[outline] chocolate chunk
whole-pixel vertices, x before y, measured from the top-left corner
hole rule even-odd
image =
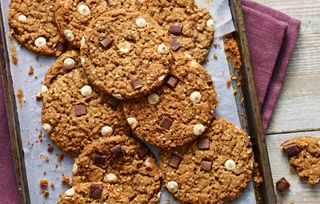
[[[117,107],[119,105],[120,101],[119,100],[112,96],[108,96],[107,101],[108,104],[113,107]]]
[[[207,83],[208,85],[212,85],[213,83],[213,82],[212,78],[210,74],[207,74],[206,79],[207,77]]]
[[[65,52],[67,50],[67,46],[66,45],[62,43],[58,43],[56,47],[56,49],[62,52]]]
[[[145,146],[140,146],[137,151],[138,157],[141,159],[147,155],[149,151]]]
[[[168,164],[170,164],[168,165],[176,169],[178,168],[180,164],[182,159],[179,157],[175,155],[172,155],[170,159]]]
[[[82,104],[77,104],[79,105],[74,105],[74,111],[76,115],[76,116],[80,116],[88,114],[87,113],[86,106]]]
[[[169,76],[169,77],[166,82],[166,84],[172,88],[175,88],[177,86],[178,80],[175,76]]]
[[[169,33],[176,35],[181,35],[182,33],[182,26],[180,24],[174,23],[176,24],[172,24],[169,29]]]
[[[202,161],[200,168],[200,169],[208,172],[211,171],[212,162],[210,161]]]
[[[209,150],[210,146],[210,142],[208,138],[199,138],[198,143],[198,148],[201,150]]]
[[[132,80],[131,83],[134,90],[140,89],[143,85],[141,80],[139,79],[134,79],[136,80]]]
[[[101,45],[105,48],[109,48],[112,44],[112,40],[108,37],[107,36],[104,40],[100,41],[100,45]]]
[[[181,45],[177,40],[178,39],[173,39],[171,42],[171,49],[174,51],[178,51],[180,49]]]
[[[124,153],[121,145],[117,145],[112,148],[111,149],[111,153],[116,156],[122,156]]]
[[[95,153],[94,160],[94,164],[97,165],[104,165],[107,158],[107,155],[105,155],[97,153],[96,155]]]
[[[284,154],[288,156],[289,157],[297,155],[299,152],[299,150],[296,144],[289,144],[285,146],[284,145],[283,150]]]
[[[173,120],[166,116],[163,116],[161,120],[159,126],[160,124],[160,127],[167,129],[169,129],[171,126],[173,122]]]
[[[276,187],[278,191],[283,192],[289,189],[290,187],[290,185],[288,181],[283,177],[281,179],[276,182]]]
[[[75,158],[79,156],[80,154],[79,150],[74,150],[70,152],[69,151],[69,155],[73,158]]]
[[[90,186],[90,190],[89,197],[95,199],[100,199],[102,195],[103,190],[103,186],[98,184],[93,184]]]

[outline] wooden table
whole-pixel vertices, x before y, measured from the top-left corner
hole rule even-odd
[[[256,0],[259,2],[281,11],[302,21],[298,42],[289,67],[282,92],[275,110],[271,124],[266,136],[274,183],[283,176],[287,178],[291,184],[291,190],[286,194],[278,194],[279,203],[297,203],[295,204],[306,203],[315,204],[320,203],[320,184],[314,187],[308,186],[305,182],[301,182],[296,174],[290,173],[287,160],[280,151],[279,146],[283,141],[293,137],[307,135],[316,135],[320,137],[320,0]]]

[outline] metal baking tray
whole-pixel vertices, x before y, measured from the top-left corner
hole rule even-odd
[[[237,77],[241,78],[242,82],[242,86],[237,90],[238,92],[235,98],[241,126],[246,130],[251,137],[254,152],[255,160],[257,163],[257,169],[264,180],[261,184],[253,183],[256,201],[256,203],[276,203],[276,198],[274,190],[272,177],[264,134],[256,92],[252,67],[250,62],[250,58],[245,29],[240,0],[229,0],[234,25],[236,30],[233,35],[238,44],[241,55],[242,67],[239,69],[231,69],[230,71],[237,74]],[[15,168],[19,194],[20,203],[30,203],[30,197],[35,195],[30,195],[25,163],[19,120],[17,110],[16,100],[11,71],[9,53],[10,49],[8,45],[8,39],[5,32],[4,25],[4,19],[0,18],[0,69],[4,90],[6,107],[7,111],[9,129],[12,145]],[[240,102],[243,96],[245,103]],[[1,6],[7,6],[5,5],[0,5],[0,12],[2,11]],[[1,18],[3,16],[1,12],[0,14]]]

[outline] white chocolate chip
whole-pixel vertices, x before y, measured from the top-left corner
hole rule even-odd
[[[118,47],[120,51],[120,52],[124,53],[128,53],[131,49],[131,44],[129,42],[125,41],[126,42],[121,42],[118,46]]]
[[[183,54],[188,58],[191,59],[193,57],[188,53]]]
[[[78,7],[78,11],[80,14],[85,16],[90,14],[90,8],[86,5],[83,4]]]
[[[229,159],[230,160],[226,160],[224,166],[225,164],[225,168],[228,170],[233,171],[235,169],[236,165],[236,164],[233,160]]]
[[[113,98],[114,96],[115,98],[120,100],[123,99],[122,95],[120,94],[112,94]]]
[[[173,193],[177,192],[179,187],[177,183],[178,182],[173,181],[169,181],[166,186],[169,192]]]
[[[73,186],[72,188],[71,188],[66,191],[65,190],[65,195],[69,197],[71,197],[75,194],[75,190]]]
[[[101,132],[102,136],[105,136],[109,134],[111,135],[113,132],[113,128],[109,126],[105,126],[101,128]]]
[[[72,173],[75,174],[77,172],[78,168],[78,166],[76,162],[74,162],[72,169]]]
[[[208,28],[213,29],[214,29],[215,25],[214,20],[213,19],[209,19],[208,21],[207,19],[206,25]]]
[[[116,175],[112,173],[107,174],[105,175],[105,179],[104,179],[106,182],[113,183],[117,181],[118,179]]]
[[[157,51],[161,54],[166,54],[168,51],[168,49],[166,45],[162,44],[161,44],[159,45],[158,46]]]
[[[149,95],[147,99],[148,99],[148,103],[152,105],[154,105],[158,103],[159,103],[160,99],[159,95],[154,93],[150,95]]]
[[[86,97],[92,94],[93,91],[91,87],[92,86],[86,85],[84,86],[80,89],[80,91],[82,96]]]
[[[154,162],[153,159],[149,158],[147,158],[144,163],[146,166],[146,167],[151,168],[155,167],[154,166]]]
[[[161,196],[162,192],[160,192],[162,191],[158,192],[157,197],[160,198],[161,198]]]
[[[135,20],[137,26],[140,27],[146,27],[147,26],[147,22],[144,18],[140,17],[136,18],[136,22]]]
[[[191,100],[193,104],[196,104],[200,102],[201,101],[201,97],[202,97],[201,93],[197,91],[193,91],[195,92],[192,92],[190,96],[190,100]]]
[[[163,81],[165,78],[164,74],[162,77],[161,75],[158,79],[159,81]]]
[[[80,59],[81,65],[84,65],[85,59],[85,58],[81,56]]]
[[[52,126],[50,124],[46,123],[44,123],[42,127],[43,127],[44,131],[48,134],[51,132],[52,128]]]
[[[127,121],[131,128],[134,129],[138,126],[139,123],[138,123],[137,119],[133,117],[129,117],[128,119],[127,117]]]
[[[196,68],[200,67],[200,64],[195,61],[191,61],[190,66],[192,68]]]
[[[48,91],[48,87],[44,85],[41,87],[41,94],[43,94],[47,92]]]
[[[28,18],[24,15],[19,15],[18,17],[18,21],[23,22],[25,22],[27,19]]]
[[[75,66],[75,60],[71,58],[67,58],[65,59],[64,59],[63,63],[65,68],[70,69],[74,68]]]
[[[86,40],[85,37],[82,37],[80,42],[80,46],[86,45],[85,44]]]
[[[35,41],[35,45],[40,48],[41,47],[45,46],[46,44],[47,43],[45,38],[43,37],[38,37]]]
[[[200,136],[205,130],[205,126],[201,124],[196,124],[193,128],[193,134],[197,136]]]
[[[69,29],[65,29],[67,30],[64,30],[64,34],[65,38],[69,41],[73,41],[74,40],[74,36],[73,32]]]

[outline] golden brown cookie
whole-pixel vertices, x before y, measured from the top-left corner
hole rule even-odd
[[[99,94],[89,83],[80,64],[80,58],[77,51],[69,51],[60,56],[48,71],[45,80],[45,90],[43,94],[42,121],[44,130],[47,132],[53,143],[59,147],[64,152],[73,156],[77,156],[83,148],[94,140],[103,137],[108,137],[113,134],[123,133],[127,132],[127,126],[122,109],[121,105],[116,99]]]
[[[57,26],[55,24],[54,13],[55,5],[59,0],[13,0],[10,5],[8,19],[12,34],[15,39],[22,45],[30,50],[40,54],[54,56],[58,56],[62,54],[66,49],[63,37],[59,33]]]
[[[182,145],[191,141],[198,137],[205,131],[206,127],[210,124],[214,117],[215,110],[218,104],[212,80],[206,69],[196,62],[189,59],[181,55],[172,68],[172,73],[165,80],[165,85],[147,96],[134,100],[125,101],[124,106],[124,111],[128,122],[135,134],[142,139],[160,148],[170,148]]]
[[[73,175],[72,184],[74,185],[86,182],[102,182],[107,185],[112,193],[108,195],[107,203],[156,203],[159,199],[157,195],[160,190],[160,172],[158,166],[154,157],[144,145],[125,135],[121,135],[102,139],[97,141],[86,147],[84,151],[75,161],[73,169]]]
[[[169,151],[160,151],[160,168],[162,172],[165,186],[174,196],[177,199],[183,203],[227,203],[236,199],[247,186],[251,177],[253,168],[253,154],[248,136],[245,132],[231,123],[221,118],[217,118],[213,123],[201,137],[194,141],[181,147],[176,148]]]
[[[98,18],[84,33],[84,38],[80,51],[84,68],[90,82],[98,89],[120,99],[124,99],[135,98],[147,94],[157,87],[161,86],[172,65],[172,56],[169,49],[169,45],[163,42],[163,37],[166,33],[153,19],[145,14],[136,11],[119,9],[114,11],[105,13]]]
[[[299,137],[291,139],[281,144],[281,148],[286,156],[288,156],[288,160],[292,170],[297,172],[299,176],[302,180],[308,180],[308,183],[312,185],[319,183],[320,179],[320,137],[303,136],[305,137]]]

